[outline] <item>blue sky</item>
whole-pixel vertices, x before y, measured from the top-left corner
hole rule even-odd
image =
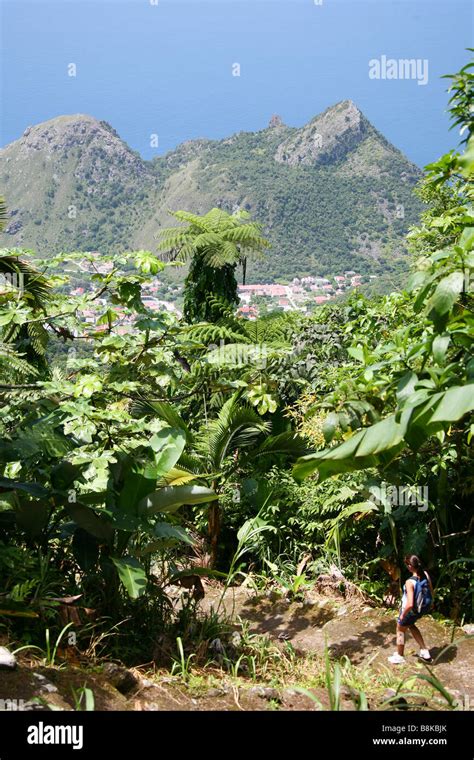
[[[456,144],[458,136],[448,131],[446,81],[439,78],[466,63],[472,35],[472,4],[466,0],[325,0],[318,6],[311,0],[254,0],[245,3],[232,0],[160,0],[156,6],[148,0],[63,0],[59,2],[4,0],[0,1],[2,26],[2,126],[0,138],[2,146],[21,135],[26,127],[64,113],[86,113],[108,121],[132,147],[148,158],[171,149],[184,140],[198,137],[221,138],[241,130],[264,129],[272,113],[279,113],[288,125],[300,126],[333,103],[350,97],[382,133],[421,166]],[[384,55],[393,59],[412,58],[429,61],[428,84],[420,85],[414,80],[373,80],[368,77],[369,61]],[[68,64],[76,64],[76,77],[68,76]],[[240,64],[240,77],[232,76],[232,64]],[[151,147],[150,135],[158,134],[158,147]]]

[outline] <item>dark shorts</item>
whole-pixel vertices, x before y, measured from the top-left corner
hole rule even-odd
[[[403,618],[399,615],[397,622],[403,626],[410,626],[415,624],[422,616],[422,614],[414,612],[411,609]]]

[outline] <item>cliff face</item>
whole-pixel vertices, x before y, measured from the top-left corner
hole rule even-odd
[[[279,116],[273,115],[267,128],[255,133],[239,133],[221,141],[193,140],[152,161],[145,161],[122,141],[111,125],[86,115],[61,116],[27,129],[20,138],[0,151],[0,194],[5,197],[11,218],[0,242],[5,247],[19,246],[36,249],[41,256],[64,250],[92,250],[115,251],[137,247],[155,249],[155,235],[159,227],[171,223],[167,211],[183,208],[200,214],[217,205],[231,211],[238,207],[247,208],[263,225],[273,245],[271,256],[249,273],[258,278],[284,277],[345,268],[372,271],[375,265],[383,271],[388,261],[403,255],[403,237],[410,223],[415,223],[419,205],[410,192],[420,172],[373,127],[353,102],[345,101],[329,108],[301,128],[287,127]],[[399,206],[403,207],[403,216],[394,214]]]

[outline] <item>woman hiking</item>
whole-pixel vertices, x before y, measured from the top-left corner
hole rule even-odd
[[[423,569],[421,560],[415,555],[407,555],[404,560],[411,577],[407,579],[403,589],[403,595],[397,625],[397,652],[387,659],[393,664],[404,664],[405,632],[409,630],[420,647],[419,657],[426,661],[431,661],[430,651],[426,647],[422,634],[415,624],[420,617],[430,611],[433,601],[433,587],[428,573]]]

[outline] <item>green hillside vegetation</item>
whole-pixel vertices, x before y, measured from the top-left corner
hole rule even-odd
[[[62,250],[97,250],[105,254],[130,249],[156,250],[156,233],[161,226],[169,226],[168,210],[182,208],[199,215],[216,206],[230,213],[237,208],[251,212],[262,224],[273,250],[266,260],[249,264],[248,281],[290,279],[295,276],[332,274],[350,269],[363,273],[396,272],[407,269],[404,236],[419,217],[421,204],[411,191],[421,172],[379,134],[350,100],[342,102],[300,129],[285,127],[275,119],[268,128],[256,133],[241,133],[220,141],[197,140],[185,144],[164,156],[148,162],[127,147],[109,125],[87,116],[62,116],[26,130],[22,138],[0,151],[0,185],[8,199],[11,217],[2,241],[4,245],[32,248],[42,255],[56,254]]]

